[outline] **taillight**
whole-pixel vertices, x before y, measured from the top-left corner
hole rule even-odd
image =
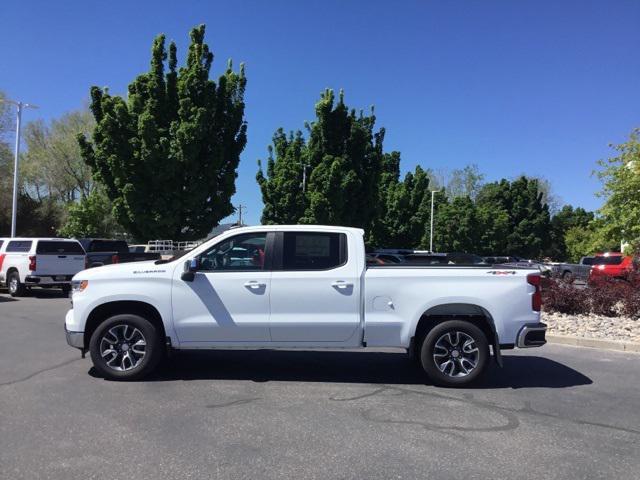
[[[535,290],[532,296],[532,310],[536,311],[540,311],[542,306],[541,283],[541,276],[538,274],[528,274],[527,277],[527,283],[535,287]]]
[[[116,264],[119,263],[119,255],[115,254],[111,257],[112,264]]]
[[[2,269],[2,265],[5,257],[5,254],[0,254],[0,270]]]
[[[35,271],[36,269],[36,256],[29,256],[29,265],[28,269],[31,271]]]

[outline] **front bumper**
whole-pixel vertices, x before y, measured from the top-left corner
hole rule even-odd
[[[65,328],[66,340],[70,346],[84,350],[84,332],[72,332],[67,329],[65,324]]]
[[[516,344],[518,348],[527,348],[543,346],[546,342],[545,336],[547,325],[541,322],[539,323],[526,324],[519,331]]]

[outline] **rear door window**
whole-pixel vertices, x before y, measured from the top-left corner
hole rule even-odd
[[[283,236],[283,270],[287,271],[304,270],[329,270],[345,264],[347,260],[346,235],[342,233],[316,232],[285,232]]]
[[[63,255],[67,254],[76,255],[74,254],[83,255],[85,253],[82,247],[78,242],[73,241],[39,241],[36,248],[36,254],[42,254]]]
[[[32,245],[32,241],[10,241],[7,245],[6,252],[23,253],[28,253],[30,250]]]

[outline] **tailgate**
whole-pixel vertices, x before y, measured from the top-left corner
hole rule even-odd
[[[56,275],[74,275],[85,268],[85,256],[84,251],[78,242],[74,241],[39,241],[36,251],[36,269],[32,274],[37,276]]]

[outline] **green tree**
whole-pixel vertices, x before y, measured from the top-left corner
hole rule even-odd
[[[429,174],[418,165],[414,172],[408,172],[402,181],[398,181],[393,172],[395,165],[399,163],[399,154],[395,152],[386,158],[392,164],[388,172],[382,173],[380,187],[382,208],[375,222],[370,242],[377,247],[396,248],[415,248],[420,245],[425,231],[425,224],[429,222],[430,208]]]
[[[575,258],[574,252],[570,253],[567,248],[567,244],[565,239],[570,229],[584,230],[585,234],[591,232],[590,226],[594,219],[594,214],[579,207],[575,208],[569,205],[565,205],[551,218],[550,239],[550,246],[545,255],[555,260],[562,261],[566,260],[570,257]],[[574,232],[571,236],[571,242],[575,239],[578,232]],[[591,252],[585,251],[580,256],[586,255]]]
[[[204,237],[220,220],[234,212],[230,200],[235,191],[235,181],[240,155],[246,144],[246,123],[243,119],[246,78],[242,64],[239,73],[235,73],[230,62],[225,73],[220,76],[217,83],[208,79],[214,56],[204,41],[205,27],[201,25],[190,32],[191,42],[185,68],[177,69],[177,53],[175,43],[171,43],[167,53],[164,35],[157,36],[153,44],[150,71],[137,77],[129,86],[127,99],[110,95],[106,89],[91,87],[91,110],[97,123],[90,143],[83,134],[78,137],[84,160],[92,169],[95,180],[103,186],[107,196],[113,204],[113,211],[117,221],[135,237],[142,240],[152,238],[196,239]]]
[[[448,198],[451,199],[462,196],[469,196],[474,202],[482,186],[484,180],[484,176],[480,171],[476,164],[472,164],[460,169],[455,169],[452,171],[447,183],[446,190]]]
[[[434,215],[434,251],[475,253],[478,251],[481,231],[480,226],[480,218],[474,203],[469,196],[457,196],[450,202],[441,194],[443,198],[439,199],[437,210]],[[425,249],[429,246],[429,227],[428,225],[422,242]]]
[[[304,140],[301,132],[286,137],[281,130],[276,132],[265,175],[260,166],[257,177],[263,196],[264,209],[262,218],[264,223],[316,223],[355,226],[370,230],[379,211],[379,182],[385,159],[383,152],[384,128],[374,132],[375,117],[373,112],[369,115],[358,114],[345,105],[342,91],[336,104],[333,90],[326,89],[315,108],[316,120],[306,126],[309,139]],[[306,190],[301,193],[303,168],[307,168]]]
[[[630,250],[636,253],[640,251],[640,129],[636,129],[631,132],[628,142],[613,147],[618,154],[614,157],[599,162],[600,170],[597,174],[604,186],[599,195],[605,198],[604,204],[599,211],[601,220],[598,234],[603,241],[610,244],[625,241],[630,245]]]
[[[263,224],[297,224],[303,216],[307,205],[302,186],[303,178],[303,169],[306,164],[306,143],[300,131],[286,135],[282,129],[278,129],[273,137],[273,146],[269,146],[269,157],[267,161],[266,172],[267,176],[263,175],[262,166],[259,160],[259,170],[256,178],[262,193],[264,206],[261,220]]]
[[[88,110],[78,110],[64,115],[59,119],[55,119],[48,125],[40,119],[27,124],[24,133],[24,139],[26,146],[26,150],[21,161],[21,175],[26,185],[29,195],[38,200],[49,198],[53,200],[68,203],[87,196],[93,191],[93,185],[90,168],[83,161],[77,138],[78,134],[91,135],[95,124],[93,117]]]
[[[481,189],[478,195],[477,204],[481,211],[480,215],[483,220],[482,227],[493,234],[489,237],[484,233],[481,250],[488,254],[488,247],[498,248],[490,254],[501,254],[516,255],[531,258],[540,257],[549,246],[550,217],[548,207],[542,200],[543,196],[537,180],[522,176],[513,181],[504,180],[487,184]]]
[[[104,193],[99,189],[95,189],[80,201],[69,206],[67,219],[60,231],[61,235],[67,237],[112,237],[122,233],[122,229],[115,221],[111,211],[111,203]]]

